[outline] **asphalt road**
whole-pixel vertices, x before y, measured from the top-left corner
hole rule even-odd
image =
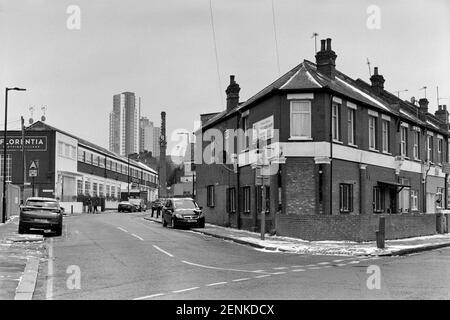
[[[254,248],[206,236],[187,230],[174,230],[144,219],[142,214],[116,213],[104,213],[96,215],[67,216],[62,237],[46,237],[47,262],[41,263],[33,299],[284,299],[450,299],[450,247],[409,256],[377,258],[308,255],[259,251]]]

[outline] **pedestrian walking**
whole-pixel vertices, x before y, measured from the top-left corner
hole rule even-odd
[[[97,199],[94,199],[93,204],[93,213],[99,212],[97,210],[98,203]]]
[[[87,199],[88,213],[91,213],[92,211],[92,202],[90,197]]]

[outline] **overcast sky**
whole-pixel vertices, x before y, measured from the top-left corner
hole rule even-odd
[[[160,125],[160,111],[166,111],[168,136],[178,128],[191,131],[200,114],[224,110],[225,90],[231,74],[235,74],[241,89],[240,97],[243,102],[279,76],[272,15],[272,0],[212,0],[212,4],[219,66],[216,63],[209,0],[82,0],[0,0],[0,121],[3,129],[4,87],[19,86],[27,88],[28,92],[12,92],[9,96],[9,129],[19,128],[19,116],[30,117],[29,107],[35,106],[34,119],[41,118],[41,106],[47,106],[47,123],[108,148],[108,115],[112,108],[113,95],[125,91],[132,91],[142,98],[142,114]],[[385,88],[392,91],[409,89],[400,96],[405,99],[423,97],[424,91],[418,89],[426,85],[431,112],[437,109],[436,85],[442,98],[450,98],[450,0],[363,1],[359,0],[325,1],[273,0],[280,69],[282,74],[306,59],[314,61],[314,40],[310,38],[313,32],[319,33],[319,38],[332,38],[332,46],[338,56],[336,67],[353,78],[361,78],[368,81],[369,74],[366,58],[385,76]],[[70,15],[66,13],[68,5],[77,5],[81,10],[81,30],[68,30],[66,23]],[[366,23],[372,14],[366,11],[371,4],[380,8],[380,29],[369,29]],[[174,153],[176,142],[169,142],[169,152]],[[440,102],[450,105],[449,99]]]

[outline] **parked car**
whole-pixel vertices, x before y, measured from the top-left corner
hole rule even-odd
[[[146,209],[146,206],[144,200],[140,198],[129,198],[128,202],[129,202],[135,206],[136,207],[136,211],[142,212],[143,210],[145,213]]]
[[[164,227],[170,225],[174,228],[185,226],[193,226],[197,227],[204,228],[205,224],[205,218],[202,212],[202,208],[191,198],[171,198],[166,200],[162,210],[162,221]]]
[[[18,233],[21,234],[29,232],[30,229],[51,230],[59,236],[62,234],[63,220],[63,211],[60,206],[58,200],[52,198],[36,197],[31,197],[26,200],[26,204],[20,207],[20,211]]]
[[[123,201],[119,203],[118,208],[118,212],[136,212],[137,210],[136,206],[128,201]]]

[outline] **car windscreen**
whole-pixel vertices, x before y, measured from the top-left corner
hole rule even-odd
[[[194,201],[186,199],[175,199],[174,201],[173,199],[174,207],[174,208],[179,209],[198,209],[198,208]]]
[[[35,200],[28,200],[26,203],[27,206],[39,207],[46,208],[58,208],[58,203],[55,201],[41,200],[37,200],[33,199]]]

